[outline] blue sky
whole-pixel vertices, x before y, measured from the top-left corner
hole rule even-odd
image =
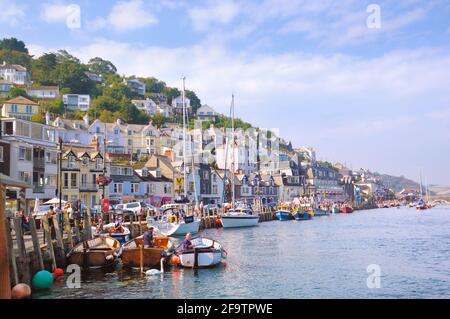
[[[23,40],[34,55],[63,48],[85,61],[96,55],[111,60],[118,68],[121,74],[158,77],[173,86],[180,86],[180,76],[186,75],[188,88],[196,91],[202,101],[224,113],[228,112],[231,93],[236,95],[236,115],[261,127],[278,128],[282,136],[292,141],[295,146],[307,145],[316,148],[319,158],[343,162],[354,168],[365,167],[373,170],[417,179],[421,168],[430,183],[450,185],[450,2],[443,0],[420,1],[416,0],[382,1],[340,0],[257,0],[187,1],[178,0],[122,1],[0,1],[0,37],[13,36]],[[371,3],[380,7],[380,28],[368,28],[367,21],[372,12],[365,11]],[[80,7],[80,27],[70,27],[71,3]]]

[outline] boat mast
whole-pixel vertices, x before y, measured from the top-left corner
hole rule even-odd
[[[186,78],[184,75],[182,78],[183,83],[182,90],[182,106],[183,126],[183,177],[184,195],[187,199],[187,189],[186,168],[186,118],[185,97],[185,82]]]
[[[421,169],[419,175],[420,173],[420,198],[424,197],[423,196],[422,181],[422,174]]]
[[[232,195],[232,207],[234,207],[235,201],[235,183],[234,179],[235,167],[235,137],[234,118],[234,94],[232,94],[231,110],[232,112],[232,160],[231,173],[232,181],[231,179]]]

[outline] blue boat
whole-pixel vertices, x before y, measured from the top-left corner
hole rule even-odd
[[[292,213],[290,211],[286,210],[278,210],[276,213],[276,218],[281,221],[293,220],[292,219]]]
[[[328,210],[323,210],[319,208],[315,208],[314,211],[314,216],[325,216],[330,214]]]
[[[297,211],[299,212],[295,212],[293,216],[295,220],[308,220],[312,218],[311,214],[310,214],[306,212],[305,212]]]

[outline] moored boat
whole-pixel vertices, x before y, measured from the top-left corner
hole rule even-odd
[[[119,241],[111,237],[104,237],[102,236],[82,242],[75,246],[67,255],[67,257],[69,264],[76,264],[84,268],[98,268],[110,266],[115,262],[120,246]]]
[[[340,210],[338,206],[333,206],[332,208],[332,212],[333,214],[337,214],[340,213]]]
[[[292,214],[289,208],[290,207],[283,206],[279,206],[278,209],[275,214],[277,219],[281,221],[283,221],[292,220],[293,218]]]
[[[325,216],[330,214],[328,210],[326,210],[319,208],[315,208],[314,211],[314,216]]]
[[[122,246],[122,252],[120,257],[124,266],[134,268],[132,267],[137,267],[150,268],[156,267],[160,265],[161,258],[167,257],[166,251],[170,248],[170,241],[169,237],[163,236],[156,236],[154,239],[154,243],[153,247],[149,248],[144,248],[143,235],[129,241]]]
[[[181,266],[188,268],[196,268],[209,267],[214,266],[220,263],[225,257],[226,253],[221,244],[214,240],[208,238],[200,237],[192,240],[192,247],[194,248],[188,250],[179,252],[178,255],[180,258],[180,262]]]
[[[117,226],[115,223],[111,223],[103,226],[103,231],[101,232],[97,232],[92,235],[95,237],[99,237],[107,235],[119,241],[120,245],[125,243],[131,239],[131,233],[129,229],[130,228],[125,227],[122,225]]]
[[[346,214],[351,213],[353,212],[353,208],[349,206],[345,206],[340,209],[341,213],[342,213]]]
[[[293,213],[293,218],[296,220],[308,220],[312,218],[312,215],[307,212],[299,211],[297,211]]]
[[[252,209],[246,208],[241,209],[231,209],[226,213],[222,215],[221,220],[223,227],[227,228],[250,227],[258,225],[259,221],[259,215],[253,213]]]
[[[171,207],[163,211],[161,219],[148,218],[147,221],[148,226],[152,226],[156,228],[162,235],[167,236],[183,236],[189,233],[194,234],[199,231],[200,223],[201,219],[196,218],[192,215],[188,216],[184,213],[184,210],[178,207]]]

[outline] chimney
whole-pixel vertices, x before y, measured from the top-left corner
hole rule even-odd
[[[91,140],[90,147],[96,148],[94,149],[97,151],[99,151],[100,147],[99,149],[99,141],[97,135],[94,135],[92,139]]]
[[[50,113],[47,111],[45,114],[45,121],[46,125],[51,125]]]
[[[83,118],[84,124],[87,126],[89,126],[89,116],[87,112]]]

